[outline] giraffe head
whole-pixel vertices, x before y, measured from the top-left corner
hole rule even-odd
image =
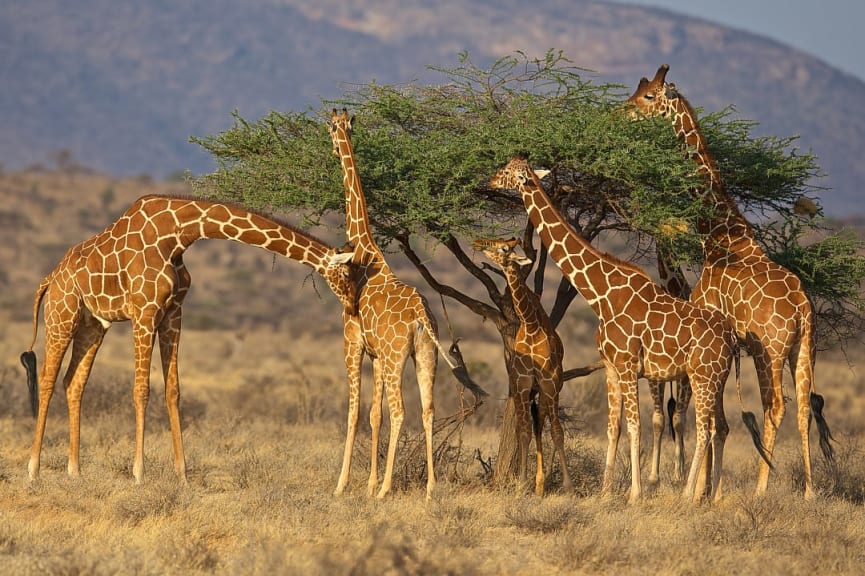
[[[335,107],[332,111],[331,120],[327,123],[329,131],[331,135],[333,144],[333,154],[338,157],[340,156],[339,144],[342,137],[337,133],[340,128],[345,132],[346,136],[350,137],[352,131],[354,116],[349,115],[345,107],[339,113]]]
[[[508,163],[497,171],[492,177],[489,182],[490,188],[508,190],[519,190],[530,184],[540,185],[540,180],[549,172],[545,170],[533,170],[530,165],[527,158],[522,155],[516,155]]]
[[[327,265],[321,273],[326,282],[342,304],[345,312],[350,316],[357,315],[357,297],[358,269],[352,262],[354,251],[351,245],[347,244],[340,248],[332,248],[326,259]]]
[[[651,81],[644,77],[640,79],[637,89],[627,100],[625,104],[632,119],[641,116],[654,117],[660,116],[668,118],[676,114],[675,102],[679,96],[674,84],[665,82],[666,75],[669,70],[669,65],[663,64],[658,69],[654,77]]]
[[[473,241],[473,246],[475,250],[481,250],[493,262],[500,266],[503,270],[509,267],[514,267],[519,271],[520,267],[531,264],[532,260],[523,254],[520,248],[522,242],[517,238],[506,239],[488,238],[480,238]]]

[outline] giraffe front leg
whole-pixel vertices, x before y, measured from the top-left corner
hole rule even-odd
[[[159,342],[165,392],[166,405],[172,437],[172,445],[174,457],[174,467],[175,473],[182,485],[187,485],[186,464],[182,440],[182,433],[179,410],[180,392],[178,361],[178,352],[181,329],[181,310],[179,303],[168,312],[160,325],[159,332]]]
[[[672,416],[672,426],[675,437],[675,478],[677,482],[682,482],[684,478],[685,457],[684,448],[684,434],[688,408],[690,403],[692,392],[689,380],[685,377],[677,383],[677,396],[675,406],[675,410]]]
[[[435,409],[434,404],[434,387],[437,364],[437,350],[434,343],[424,334],[416,339],[414,361],[422,411],[422,419],[425,435],[427,467],[427,476],[426,499],[431,499],[436,483],[433,442],[433,430]]]
[[[631,488],[628,503],[633,504],[638,503],[642,497],[640,462],[640,444],[641,436],[637,381],[628,379],[619,381],[622,391],[623,406],[625,413],[630,445],[631,477]]]
[[[653,427],[653,444],[651,466],[648,480],[650,484],[656,484],[659,482],[661,449],[663,434],[665,425],[665,417],[663,409],[663,399],[666,382],[660,381],[649,381],[649,387],[653,403],[652,423]]]
[[[136,484],[142,484],[144,475],[144,438],[146,409],[150,392],[150,368],[155,336],[155,330],[152,323],[143,324],[139,323],[133,329],[133,335],[135,350],[135,377],[133,397],[136,419],[136,441],[135,456],[133,464],[133,474]]]
[[[621,429],[622,396],[618,376],[609,366],[606,371],[608,406],[608,423],[607,428],[608,446],[605,463],[605,469],[602,484],[602,495],[608,496],[611,494],[615,469],[617,447]]]
[[[377,468],[378,460],[378,451],[382,418],[382,402],[384,387],[381,362],[377,357],[373,361],[373,394],[369,417],[371,429],[371,436],[370,473],[368,481],[367,491],[369,496],[373,496],[378,482]]]
[[[349,479],[353,449],[355,441],[359,416],[361,381],[361,367],[363,356],[363,349],[359,342],[353,336],[354,332],[352,326],[359,331],[357,326],[352,324],[352,320],[345,320],[345,330],[344,351],[348,386],[349,390],[348,401],[347,430],[341,469],[334,495],[339,496],[343,494]]]

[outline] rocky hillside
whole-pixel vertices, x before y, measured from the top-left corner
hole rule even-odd
[[[765,38],[656,9],[576,0],[537,0],[531,4],[514,0],[359,0],[349,3],[333,0],[204,0],[132,2],[93,0],[71,3],[58,0],[7,0],[0,5],[0,164],[10,170],[37,163],[77,162],[115,175],[149,174],[158,177],[187,168],[196,173],[213,169],[212,160],[187,141],[190,135],[208,135],[230,126],[230,112],[237,108],[244,117],[256,118],[272,110],[306,109],[341,94],[346,85],[370,82],[437,81],[426,65],[453,66],[463,49],[481,66],[515,50],[542,56],[549,48],[560,49],[578,66],[589,68],[599,81],[623,83],[628,91],[663,62],[671,64],[670,77],[695,105],[712,112],[732,103],[741,115],[760,122],[760,132],[784,136],[801,135],[800,148],[815,151],[828,178],[818,183],[832,188],[821,195],[829,214],[860,213],[858,183],[865,179],[865,165],[858,160],[865,145],[865,83],[814,58]]]

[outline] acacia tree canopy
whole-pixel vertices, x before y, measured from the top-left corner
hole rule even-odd
[[[373,82],[348,89],[340,99],[303,112],[273,112],[253,122],[234,112],[234,125],[222,133],[193,139],[216,158],[219,168],[192,181],[197,194],[261,208],[298,213],[306,223],[318,223],[323,214],[344,209],[341,165],[334,157],[325,122],[332,108],[346,107],[356,118],[352,138],[374,233],[382,248],[396,242],[434,288],[497,323],[508,350],[507,326],[515,321],[508,295],[500,291],[489,272],[477,267],[460,246],[475,237],[531,233],[519,195],[489,190],[487,179],[516,153],[526,153],[534,165],[552,170],[547,189],[566,216],[589,241],[608,229],[632,235],[633,258],[640,258],[653,241],[666,243],[682,264],[699,265],[701,240],[694,225],[708,208],[690,192],[702,183],[666,120],[633,121],[618,111],[627,95],[623,86],[599,82],[597,76],[572,64],[561,52],[551,51],[538,60],[518,52],[495,61],[488,70],[477,67],[464,52],[455,67],[437,68],[443,80],[435,85],[381,85]],[[701,117],[701,126],[729,191],[747,214],[756,215],[753,227],[783,265],[802,275],[809,293],[821,302],[817,310],[832,310],[834,322],[850,322],[851,330],[833,331],[846,337],[861,331],[863,260],[858,254],[861,244],[848,233],[826,233],[822,218],[804,220],[793,209],[816,190],[811,183],[820,173],[814,156],[796,151],[794,138],[752,137],[753,122],[734,118],[732,108]],[[485,286],[494,306],[473,299],[437,280],[423,265],[408,241],[409,233],[425,236],[443,244],[466,270]],[[799,240],[812,237],[816,229],[822,238],[820,250],[803,248]],[[844,279],[824,268],[827,263],[844,266]],[[529,241],[526,252],[539,261]]]

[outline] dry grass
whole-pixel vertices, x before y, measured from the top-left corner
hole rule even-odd
[[[24,374],[17,356],[29,345],[31,295],[40,275],[48,271],[73,232],[59,229],[38,248],[26,243],[27,230],[7,231],[7,252],[0,251],[5,291],[0,306],[0,574],[276,574],[572,574],[859,573],[865,562],[865,459],[865,385],[857,372],[863,350],[851,350],[851,367],[840,354],[823,354],[818,361],[818,384],[827,401],[826,414],[836,439],[837,469],[824,466],[815,448],[815,483],[822,495],[815,503],[802,500],[802,471],[792,402],[781,430],[769,494],[753,498],[757,458],[739,419],[740,409],[731,380],[725,399],[731,431],[725,456],[724,499],[716,505],[685,503],[672,479],[672,445],[665,442],[662,481],[638,506],[625,505],[629,468],[622,437],[614,496],[598,497],[605,449],[606,398],[600,374],[567,383],[562,395],[570,473],[576,485],[575,494],[561,494],[559,470],[549,475],[548,496],[539,499],[514,485],[498,492],[489,486],[489,466],[498,446],[497,426],[507,387],[500,346],[492,329],[473,317],[449,310],[471,373],[493,397],[439,448],[438,485],[432,501],[426,501],[418,400],[412,367],[407,368],[404,387],[407,415],[392,495],[381,501],[366,497],[370,440],[363,416],[347,495],[332,497],[341,462],[345,430],[346,395],[338,305],[331,294],[316,295],[304,278],[307,270],[249,249],[216,242],[193,247],[186,260],[194,275],[181,346],[182,415],[190,484],[180,489],[172,471],[169,436],[159,373],[155,369],[147,423],[145,484],[136,487],[131,479],[134,434],[130,327],[119,324],[109,332],[84,397],[80,480],[66,477],[67,425],[65,397],[59,384],[51,406],[39,482],[28,483],[26,471],[34,425],[28,407]],[[562,327],[567,368],[594,361],[591,325],[576,307]],[[150,188],[77,177],[85,188],[73,190],[96,211],[108,185],[118,194],[117,206]],[[31,199],[71,184],[17,176],[14,183],[0,180],[0,195]],[[441,367],[436,390],[437,415],[441,420],[461,408],[457,382]],[[744,402],[750,411],[759,407],[751,362],[743,361]],[[643,388],[643,452],[649,452],[648,396]],[[100,229],[111,218],[82,211],[76,217]],[[366,371],[362,415],[368,410],[370,374]],[[423,282],[402,268],[401,277],[423,288]],[[21,221],[38,222],[38,211]]]
[[[393,495],[382,501],[366,497],[369,439],[365,427],[358,442],[348,495],[333,498],[344,439],[344,388],[338,334],[331,342],[297,338],[288,356],[284,339],[271,332],[250,332],[232,361],[222,362],[212,353],[231,341],[229,333],[188,332],[184,337],[181,373],[185,383],[182,406],[190,485],[180,489],[171,469],[168,427],[156,373],[147,424],[145,484],[132,483],[133,417],[125,334],[110,334],[85,395],[81,479],[70,479],[65,474],[67,441],[65,399],[60,389],[52,402],[40,481],[30,485],[25,475],[33,422],[27,412],[23,371],[13,363],[21,337],[2,340],[3,368],[0,395],[0,572],[21,574],[212,573],[403,574],[654,573],[857,573],[865,560],[865,523],[861,522],[865,468],[861,457],[864,392],[847,366],[821,363],[827,408],[838,442],[838,471],[828,470],[817,456],[817,483],[824,495],[815,503],[801,499],[801,469],[792,418],[785,420],[779,448],[779,466],[765,498],[752,497],[756,459],[738,422],[738,404],[727,403],[733,431],[728,444],[723,500],[716,506],[684,503],[671,479],[671,453],[665,450],[663,483],[638,506],[626,506],[627,460],[621,449],[616,496],[604,500],[597,495],[603,463],[603,414],[587,403],[600,401],[592,383],[569,383],[565,402],[569,420],[567,449],[577,494],[561,494],[558,470],[550,476],[549,495],[541,500],[515,486],[500,492],[490,488],[481,460],[489,460],[497,447],[495,416],[487,413],[452,436],[438,471],[440,480],[434,499],[424,501],[424,469],[409,465],[399,466]],[[406,464],[420,429],[410,383],[406,385],[409,433],[401,447],[398,464]],[[441,418],[458,404],[456,383],[443,373],[437,392]],[[26,333],[26,325],[8,324],[10,334]],[[480,410],[495,413],[499,399]]]

